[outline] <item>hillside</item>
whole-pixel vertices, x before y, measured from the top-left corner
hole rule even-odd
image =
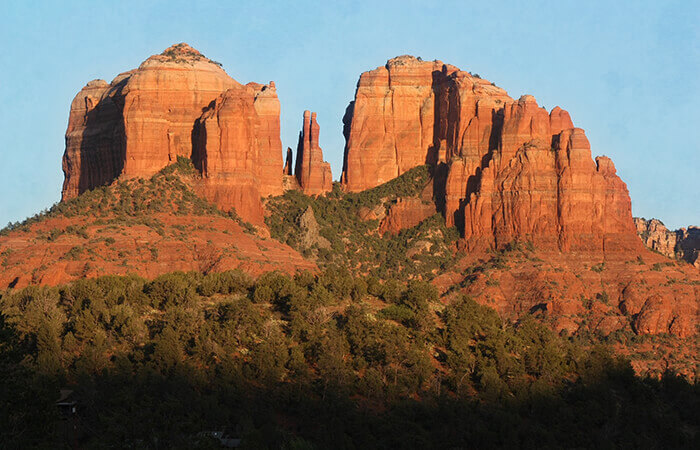
[[[668,367],[693,377],[697,369],[694,346],[697,330],[698,303],[700,294],[700,274],[694,267],[650,251],[598,253],[594,252],[562,253],[536,247],[531,241],[517,241],[500,251],[470,252],[461,247],[456,228],[447,226],[430,199],[434,168],[419,166],[386,184],[358,193],[345,193],[337,189],[327,196],[312,198],[293,191],[267,201],[266,206],[271,212],[266,221],[273,237],[287,243],[323,267],[329,264],[342,264],[358,275],[368,275],[374,279],[427,280],[439,289],[442,304],[450,304],[454,299],[466,294],[478,302],[494,309],[505,319],[514,323],[534,315],[557,332],[592,342],[609,342],[626,354],[634,355],[634,366],[638,373],[661,372]],[[418,223],[404,224],[405,228],[388,230],[386,224],[394,223],[392,212],[407,204],[415,205],[409,216],[418,220],[425,204],[431,206]],[[650,354],[647,347],[655,335],[661,335],[657,353]],[[313,210],[313,226],[301,224]]]
[[[105,446],[161,448],[219,448],[212,432],[221,431],[241,441],[243,448],[394,448],[408,442],[423,448],[443,448],[466,444],[484,448],[589,448],[598,447],[691,448],[697,439],[698,387],[667,371],[661,379],[636,377],[628,362],[601,348],[558,336],[548,327],[529,317],[515,324],[502,321],[494,310],[461,296],[444,306],[435,288],[424,282],[378,284],[370,278],[355,277],[339,267],[331,267],[314,276],[307,272],[292,277],[270,272],[254,282],[238,270],[219,274],[171,273],[148,281],[136,276],[108,276],[51,288],[34,286],[5,293],[0,297],[0,372],[4,384],[0,396],[3,443],[11,448],[52,447],[56,442],[77,440],[86,448]],[[65,422],[53,404],[61,388],[77,406],[77,415]]]
[[[282,270],[292,273],[298,269],[314,269],[314,265],[287,246],[266,237],[265,231],[258,232],[255,227],[242,221],[233,213],[224,213],[194,193],[201,188],[201,180],[187,160],[179,161],[149,178],[124,180],[86,192],[74,199],[59,203],[46,212],[0,231],[0,286],[19,288],[32,284],[55,285],[86,277],[135,274],[151,278],[175,270],[210,272],[239,268],[256,275],[273,270]]]

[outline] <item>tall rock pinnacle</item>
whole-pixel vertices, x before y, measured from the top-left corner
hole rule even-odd
[[[308,195],[317,195],[332,191],[332,177],[330,164],[324,161],[322,151],[318,143],[320,128],[316,120],[316,112],[305,111],[303,117],[303,127],[300,133],[296,156],[295,171],[295,175],[300,186],[303,192]]]

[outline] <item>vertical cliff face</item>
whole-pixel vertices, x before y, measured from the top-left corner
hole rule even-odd
[[[345,120],[346,148],[342,180],[346,189],[353,192],[364,190],[386,182],[414,167],[439,160],[441,147],[445,157],[466,154],[477,159],[488,150],[493,120],[492,107],[510,99],[504,91],[488,82],[440,61],[423,61],[408,55],[390,59],[386,65],[362,74],[359,80],[354,101],[348,109]]]
[[[66,133],[66,148],[63,160],[63,169],[65,176],[62,191],[63,200],[70,199],[91,188],[109,183],[122,173],[125,161],[126,143],[122,110],[121,91],[129,75],[125,74],[117,78],[111,85],[102,80],[91,80],[75,97],[71,104],[68,127]]]
[[[315,112],[305,111],[303,117],[303,126],[299,138],[297,150],[295,168],[294,172],[299,185],[304,193],[308,195],[317,195],[332,191],[332,176],[330,164],[324,161],[322,151],[318,143],[320,128],[317,122]]]
[[[69,199],[86,190],[109,183],[119,177],[149,177],[181,156],[193,159],[205,178],[207,195],[224,209],[235,207],[246,220],[261,222],[260,196],[275,195],[282,193],[282,161],[279,119],[280,106],[273,83],[264,86],[253,83],[243,86],[225,73],[220,66],[186,44],[179,44],[147,59],[137,69],[118,76],[111,84],[99,80],[91,82],[78,93],[71,106],[63,164],[65,175],[62,198]],[[217,128],[205,122],[211,115],[222,116],[224,125]],[[214,134],[223,136],[220,142],[213,141]],[[192,147],[195,140],[201,144],[196,148]],[[236,160],[247,156],[251,160]],[[199,131],[207,131],[196,136]]]
[[[362,74],[358,83],[351,119],[348,123],[345,164],[342,180],[347,190],[357,192],[379,185],[400,175],[411,168],[426,163],[426,151],[433,143],[434,111],[434,93],[432,88],[434,73],[442,70],[442,62],[425,62],[409,56],[402,56],[388,61],[386,65]]]
[[[163,54],[151,56],[131,75],[122,92],[124,99],[123,115],[127,139],[125,164],[123,174],[128,177],[139,177],[148,176],[176,160],[179,155],[189,158],[192,152],[192,128],[195,120],[201,116],[203,110],[226,89],[241,86],[217,65],[187,45],[170,47]]]
[[[582,129],[572,128],[555,135],[555,147],[540,139],[532,140],[514,152],[506,165],[503,160],[509,149],[495,151],[489,165],[483,168],[478,186],[471,194],[464,210],[464,237],[470,247],[474,248],[491,246],[500,248],[515,240],[529,240],[539,248],[566,251],[611,251],[640,249],[631,218],[631,203],[625,186],[617,176],[612,162],[608,157],[591,158],[590,146]]]
[[[345,121],[346,145],[342,181],[347,191],[359,191],[381,184],[420,164],[430,163],[436,165],[436,202],[444,212],[447,224],[459,226],[469,248],[504,246],[514,240],[530,240],[543,247],[563,251],[640,249],[639,243],[634,234],[629,197],[625,184],[617,177],[613,163],[605,156],[593,161],[588,141],[583,130],[575,128],[568,113],[558,107],[549,112],[538,106],[533,96],[523,96],[516,102],[502,89],[479,77],[440,62],[423,62],[416,58],[403,56],[391,60],[384,66],[361,75],[354,101],[347,111]]]
[[[281,179],[281,143],[279,139],[279,103],[276,96],[274,83],[265,86],[252,83],[244,86],[232,88],[221,94],[196,122],[192,155],[193,163],[203,174],[206,197],[224,209],[235,208],[239,215],[246,220],[258,224],[263,223],[261,196],[278,195],[282,192]]]

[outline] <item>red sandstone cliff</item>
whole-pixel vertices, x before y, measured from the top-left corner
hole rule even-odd
[[[295,170],[294,170],[296,178],[303,192],[308,195],[317,195],[332,191],[332,176],[330,164],[324,161],[322,151],[318,143],[320,128],[316,120],[316,112],[305,111],[303,117],[304,120],[302,130],[300,133],[296,157]]]
[[[208,147],[197,148],[195,158],[207,181],[207,195],[225,209],[235,207],[245,220],[260,223],[262,218],[259,195],[281,194],[282,151],[279,136],[279,105],[273,84],[263,86],[252,83],[244,87],[225,73],[220,66],[186,44],[178,44],[167,49],[160,55],[151,56],[136,69],[120,75],[109,84],[100,80],[93,81],[80,91],[72,102],[63,161],[65,177],[62,194],[64,200],[72,198],[89,189],[109,183],[119,177],[149,177],[181,156],[189,158],[193,155],[193,128],[200,117],[223,113],[225,118],[248,116],[241,121],[225,124],[236,129],[216,130],[209,126],[209,133],[220,133],[224,140],[215,146],[212,139],[198,137],[218,154],[207,157]],[[241,155],[252,159],[235,161]],[[247,149],[238,149],[237,144],[243,145]],[[224,97],[229,105],[222,106]]]
[[[254,83],[229,89],[218,97],[195,123],[192,156],[194,164],[202,173],[204,180],[204,196],[223,209],[235,208],[239,215],[246,220],[258,224],[264,223],[261,196],[282,194],[281,173],[281,149],[279,116],[280,108],[274,85],[271,81],[270,85],[261,85]]]
[[[574,128],[568,113],[557,107],[549,113],[529,95],[515,101],[502,89],[485,80],[439,61],[427,62],[406,55],[387,61],[387,65],[361,75],[355,98],[344,119],[347,140],[342,181],[346,190],[359,191],[381,184],[418,165],[428,162],[436,164],[436,201],[442,208],[448,223],[460,226],[468,248],[502,247],[514,240],[528,240],[543,248],[566,251],[583,250],[597,251],[638,250],[641,246],[635,235],[628,192],[609,158],[601,157],[594,162],[583,130]]]

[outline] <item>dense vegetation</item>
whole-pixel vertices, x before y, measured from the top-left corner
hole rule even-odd
[[[436,214],[412,229],[403,230],[397,235],[388,234],[383,236],[378,232],[378,220],[361,220],[360,211],[381,208],[385,211],[398,197],[417,197],[430,179],[429,166],[418,166],[397,178],[375,188],[358,193],[344,193],[336,182],[332,192],[325,196],[309,197],[297,191],[288,191],[282,196],[270,199],[266,206],[272,213],[265,219],[273,237],[288,244],[308,256],[316,256],[320,265],[331,263],[351,267],[359,273],[370,273],[379,277],[430,278],[440,270],[449,267],[454,261],[452,247],[458,236],[456,228],[447,228],[443,216]],[[330,244],[326,247],[317,245],[305,246],[302,239],[307,230],[303,229],[298,220],[308,208],[312,209],[319,226],[319,234]]]
[[[173,273],[148,281],[135,276],[83,280],[55,288],[33,286],[0,296],[0,440],[5,448],[58,448],[72,440],[72,421],[63,420],[54,404],[62,388],[72,389],[77,403],[77,439],[83,448],[217,448],[218,444],[200,432],[227,429],[247,448],[594,448],[697,448],[698,387],[667,373],[661,380],[636,378],[627,361],[611,356],[603,346],[589,350],[556,335],[530,317],[515,324],[504,323],[494,311],[463,296],[445,307],[432,286],[424,281],[379,281],[374,277],[354,277],[346,270],[332,264],[319,274],[300,273],[293,277],[277,273],[264,274],[256,282],[236,271],[217,274]]]

